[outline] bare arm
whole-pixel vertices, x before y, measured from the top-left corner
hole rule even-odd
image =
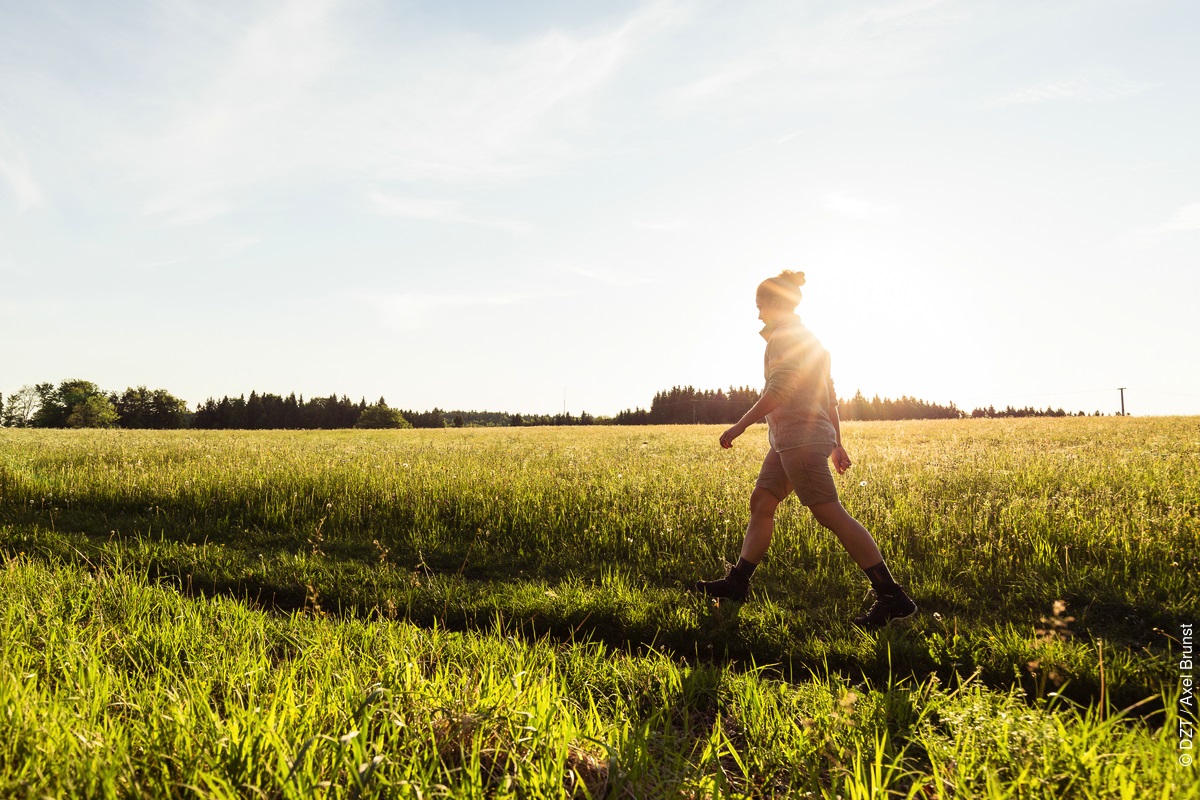
[[[833,426],[835,433],[835,447],[831,454],[831,458],[838,474],[843,474],[853,465],[842,443],[842,435],[840,427],[840,416],[838,412],[838,403],[836,391],[830,372],[829,362],[827,360],[826,365],[829,403],[827,414]]]
[[[836,398],[832,398],[828,410],[828,415],[833,425],[835,433],[835,439],[837,443],[831,455],[834,466],[839,474],[843,474],[853,465],[842,443],[842,437],[840,427],[840,420]]]
[[[744,414],[740,420],[722,434],[720,438],[721,447],[728,448],[732,447],[732,442],[746,430],[749,426],[762,419],[779,407],[781,401],[772,393],[764,393],[754,405]]]

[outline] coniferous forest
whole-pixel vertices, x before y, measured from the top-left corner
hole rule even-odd
[[[593,425],[733,424],[759,399],[760,391],[748,386],[704,391],[679,385],[655,394],[648,408],[624,409],[611,417],[587,414],[529,414],[494,411],[430,409],[425,411],[390,407],[382,397],[373,403],[334,394],[306,399],[293,393],[286,396],[252,390],[247,396],[208,398],[193,410],[167,390],[130,387],[119,393],[105,391],[90,381],[76,379],[24,387],[6,397],[0,394],[0,425],[11,427],[68,428],[101,427],[156,429],[239,429],[248,430],[295,429],[497,427]],[[852,421],[1087,416],[1083,411],[1033,407],[977,408],[968,413],[952,403],[944,405],[906,396],[896,399],[864,396],[861,390],[838,404],[840,419]]]

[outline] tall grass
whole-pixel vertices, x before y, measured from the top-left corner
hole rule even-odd
[[[0,550],[8,554],[9,620],[24,619],[22,635],[4,636],[6,675],[32,675],[31,694],[7,694],[0,713],[46,727],[54,750],[27,749],[35,734],[19,726],[0,768],[20,794],[54,793],[54,787],[118,796],[171,792],[301,794],[416,793],[469,783],[493,792],[648,796],[800,790],[851,796],[884,785],[904,796],[1049,796],[1063,790],[1105,797],[1155,786],[1190,786],[1162,749],[1177,680],[1169,632],[1200,608],[1194,576],[1200,563],[1200,422],[1191,418],[848,423],[845,435],[857,465],[838,485],[846,506],[875,533],[889,562],[923,608],[912,627],[868,635],[848,625],[866,582],[832,538],[792,501],[781,508],[775,541],[745,607],[711,607],[681,588],[735,558],[766,433],[758,427],[723,452],[711,427],[333,432],[77,432],[0,430]],[[352,670],[345,660],[373,663],[375,642],[396,640],[389,647],[439,650],[447,672],[435,681],[467,706],[422,719],[420,737],[356,721],[412,696],[399,677]],[[259,696],[281,691],[305,714],[288,716],[218,763],[205,756],[244,740],[253,727],[200,677],[212,664],[233,675],[282,675],[315,659],[328,666],[283,684],[247,682]],[[168,742],[160,702],[106,701],[88,711],[121,747],[66,757],[78,738],[66,680],[67,663],[122,693],[193,698]],[[502,717],[480,716],[473,694],[522,672],[547,721],[555,746],[515,724],[524,699],[496,693]],[[143,598],[120,615],[105,611],[117,586],[121,597]],[[239,689],[243,711],[272,707]],[[62,655],[55,665],[21,661],[37,653]],[[276,627],[298,643],[279,651]],[[203,717],[196,692],[206,693],[212,720]],[[797,709],[809,691],[825,705]],[[426,771],[397,773],[396,758]],[[1127,721],[1118,710],[1145,700]],[[30,611],[62,595],[51,612]]]
[[[96,571],[9,558],[0,571],[0,794],[11,797],[313,797],[629,797],[778,796],[807,792],[822,797],[1195,797],[1195,778],[1174,759],[1171,704],[1159,732],[1065,704],[1029,704],[1016,692],[993,692],[970,680],[950,689],[933,680],[852,687],[835,674],[787,684],[761,671],[682,662],[657,652],[634,656],[596,644],[562,645],[507,636],[503,627],[463,634],[404,623],[265,614],[228,599],[189,600],[118,564]]]
[[[715,446],[714,429],[698,426],[669,428],[480,429],[392,432],[282,433],[0,432],[0,511],[96,533],[162,533],[169,539],[297,547],[319,533],[325,552],[368,558],[380,542],[397,560],[456,570],[471,549],[467,570],[532,569],[544,575],[597,574],[614,565],[627,565],[645,580],[667,586],[734,554],[744,526],[748,493],[765,445],[760,427],[726,453]],[[1186,568],[1196,565],[1195,541],[1200,510],[1200,424],[1193,419],[1089,419],[847,424],[847,435],[858,465],[839,486],[845,503],[874,533],[915,588],[955,576],[939,597],[949,608],[986,598],[1025,607],[1057,595],[1096,596],[1127,611],[1192,608],[1196,596]],[[832,588],[858,576],[806,513],[786,505],[763,578],[783,591]]]

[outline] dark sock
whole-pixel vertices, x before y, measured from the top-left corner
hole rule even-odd
[[[747,584],[758,564],[750,562],[743,558],[739,558],[739,562],[729,571],[729,578]]]
[[[883,590],[890,590],[898,585],[892,576],[885,562],[881,561],[880,563],[871,567],[864,569],[864,571],[876,591]]]

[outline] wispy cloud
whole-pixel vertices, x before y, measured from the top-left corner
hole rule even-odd
[[[682,87],[678,93],[680,97],[689,100],[700,100],[723,95],[740,85],[768,70],[770,65],[766,59],[756,56],[748,59],[731,63],[720,69]]]
[[[983,104],[987,106],[1026,105],[1065,101],[1076,102],[1101,102],[1112,101],[1139,94],[1155,88],[1156,84],[1132,81],[1114,76],[1091,76],[1046,81],[1019,89]]]
[[[415,292],[410,293],[375,295],[360,294],[351,298],[376,310],[382,323],[389,327],[401,330],[413,330],[424,327],[441,317],[452,316],[490,307],[501,307],[523,304],[537,299],[537,295],[522,293],[502,293],[487,295],[467,295],[435,294]]]
[[[149,272],[156,271],[186,263],[192,260],[184,256],[179,256],[170,258],[162,259],[142,264],[138,269]]]
[[[234,208],[229,204],[205,198],[196,193],[194,187],[188,187],[156,198],[141,209],[145,216],[156,217],[164,227],[178,227],[199,224],[229,213]]]
[[[892,207],[876,203],[851,194],[845,191],[838,191],[827,195],[824,199],[825,206],[831,211],[842,216],[859,221],[876,222],[885,222],[891,220],[895,214]]]
[[[22,212],[44,204],[44,196],[38,184],[34,179],[24,156],[0,134],[0,174],[9,184],[16,200],[17,208]]]
[[[645,285],[651,282],[647,277],[615,272],[611,270],[579,267],[567,267],[568,271],[598,282],[613,286],[622,287]]]
[[[1200,202],[1192,202],[1182,206],[1162,222],[1139,227],[1118,236],[1118,241],[1125,245],[1137,248],[1153,247],[1162,243],[1165,237],[1192,231],[1200,230]]]
[[[513,220],[482,218],[465,213],[453,201],[392,196],[376,192],[370,195],[376,209],[379,213],[391,216],[406,217],[437,222],[458,223],[491,229],[514,234],[526,234],[535,231],[535,226],[524,222]]]
[[[214,15],[201,21],[212,30],[211,40],[181,58],[195,71],[190,77],[200,88],[197,92],[165,98],[173,105],[166,120],[146,129],[125,130],[119,152],[133,159],[132,174],[149,195],[141,210],[171,226],[200,223],[229,212],[240,198],[257,185],[302,174],[317,175],[305,158],[297,158],[312,146],[321,82],[343,55],[332,16],[338,4],[335,0],[299,0],[278,7],[248,24]],[[202,13],[179,7],[182,16]]]
[[[147,271],[154,271],[185,264],[210,263],[217,260],[233,258],[245,250],[262,242],[262,236],[248,235],[238,237],[224,242],[212,240],[197,248],[188,250],[186,254],[147,261],[136,269]]]
[[[1166,221],[1152,229],[1154,232],[1163,233],[1186,231],[1200,230],[1200,202],[1193,202],[1185,205],[1179,209]]]
[[[680,219],[662,220],[636,220],[632,221],[633,227],[640,230],[664,232],[671,232],[685,230],[691,227],[691,221],[687,219],[678,218]]]
[[[885,93],[931,58],[932,44],[942,36],[948,22],[958,19],[958,12],[946,12],[951,0],[905,0],[866,8],[852,9],[816,20],[797,4],[765,4],[756,8],[772,17],[771,34],[752,48],[721,61],[707,73],[679,87],[674,94],[673,107],[686,111],[714,104],[726,109],[731,105],[759,107],[823,98],[839,98]],[[748,11],[740,6],[731,6],[743,17]],[[729,21],[735,27],[742,25],[741,19]]]
[[[364,28],[360,4],[334,0],[300,0],[277,7],[241,34],[241,26],[218,27],[225,46],[207,49],[227,54],[215,64],[194,53],[208,79],[196,96],[177,99],[169,120],[147,131],[131,131],[123,151],[137,154],[136,173],[151,194],[144,210],[174,224],[203,221],[240,202],[260,187],[303,181],[335,180],[344,185],[384,181],[455,183],[506,180],[551,172],[583,153],[576,136],[593,125],[591,106],[643,40],[671,22],[669,5],[651,5],[619,25],[584,35],[555,30],[518,41],[491,41],[460,32],[432,31],[391,48],[364,46],[374,33]],[[443,210],[428,218],[445,220],[456,212]],[[454,221],[496,226],[460,215]],[[519,227],[500,222],[500,229]]]

